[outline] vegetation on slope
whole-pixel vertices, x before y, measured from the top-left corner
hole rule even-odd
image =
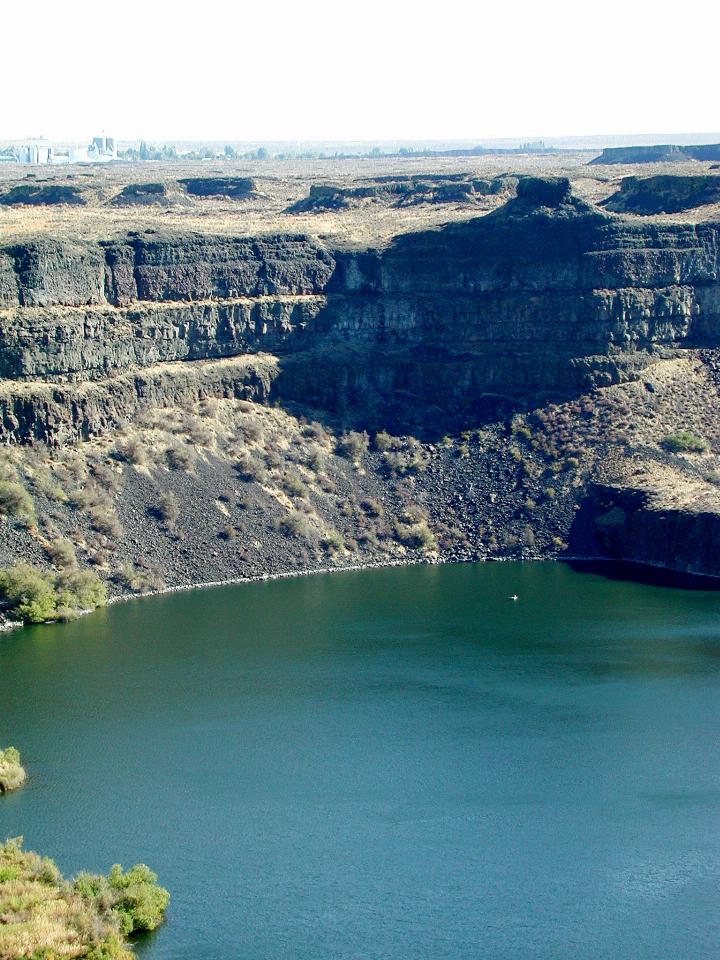
[[[106,589],[96,575],[89,571],[65,570],[60,573],[40,570],[25,562],[21,562],[9,567],[0,569],[0,596],[10,618],[29,623],[39,623],[51,621],[72,619],[81,613],[102,606],[106,601]]]
[[[134,933],[154,929],[163,921],[170,894],[157,884],[157,876],[141,863],[124,873],[119,865],[114,865],[107,877],[81,873],[74,881],[65,881],[52,860],[22,849],[22,838],[15,838],[0,846],[0,960],[60,960],[64,958],[83,958],[87,960],[132,960],[133,955],[127,948],[126,937]]]
[[[0,751],[0,794],[14,790],[21,786],[26,781],[26,773],[21,764],[21,760],[19,751],[13,747],[9,747]]]
[[[208,397],[187,407],[158,403],[121,428],[83,442],[54,447],[11,445],[0,456],[0,478],[13,485],[11,503],[30,501],[33,518],[0,509],[0,563],[15,573],[20,559],[33,564],[32,575],[5,577],[4,597],[14,585],[15,619],[35,620],[66,616],[73,605],[54,598],[78,582],[78,571],[87,571],[112,594],[152,591],[176,585],[345,566],[425,560],[458,560],[555,556],[577,547],[574,538],[589,482],[605,478],[629,458],[661,466],[671,464],[706,483],[716,497],[720,462],[720,429],[714,414],[718,395],[708,362],[695,356],[658,361],[629,382],[597,388],[565,402],[548,404],[450,435],[421,440],[406,433],[400,436],[347,416],[334,418],[306,408],[286,409],[229,397]],[[667,440],[680,437],[682,450],[668,449]],[[686,452],[696,439],[706,452]],[[93,597],[78,606],[94,607]]]
[[[661,442],[661,446],[667,451],[676,453],[681,452],[704,453],[708,451],[708,446],[705,441],[689,431],[683,430],[671,434],[665,437]]]

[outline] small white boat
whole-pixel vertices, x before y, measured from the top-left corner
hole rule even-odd
[[[519,598],[517,594],[513,594],[507,599],[510,599],[512,601],[517,601]]]

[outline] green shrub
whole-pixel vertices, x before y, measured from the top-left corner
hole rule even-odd
[[[511,423],[511,432],[513,436],[520,437],[529,441],[532,437],[532,432],[524,420],[520,417],[514,417]]]
[[[58,600],[58,607],[78,611],[92,610],[104,605],[107,601],[107,592],[104,585],[97,576],[89,571],[76,570],[62,574],[58,579],[56,587]]]
[[[193,459],[193,455],[189,447],[180,444],[166,448],[165,455],[166,461],[170,469],[188,471],[192,465]]]
[[[344,549],[345,543],[341,534],[335,530],[327,530],[321,538],[320,542],[322,546],[328,553],[332,555]]]
[[[124,873],[115,866],[108,877],[96,877],[83,873],[73,882],[66,882],[52,861],[22,849],[22,838],[14,838],[0,845],[0,882],[17,884],[15,889],[3,891],[0,931],[0,957],[32,960],[57,960],[74,957],[90,960],[133,960],[134,955],[125,941],[126,934],[157,927],[163,919],[170,895],[157,884],[157,877],[141,864]]]
[[[87,953],[83,954],[83,960],[135,960],[135,953],[127,950],[123,945],[119,937],[114,934],[110,934],[104,941],[92,947]],[[45,960],[41,956],[38,960]]]
[[[285,471],[280,478],[280,485],[284,492],[290,496],[301,497],[305,495],[305,485],[299,475],[292,471]]]
[[[103,605],[106,601],[106,591],[100,580],[89,571],[72,571],[59,574],[39,570],[26,563],[21,562],[11,567],[0,569],[0,594],[11,616],[28,623],[38,623],[62,619]]]
[[[341,436],[337,443],[337,450],[340,455],[350,460],[355,464],[359,464],[363,457],[367,452],[369,448],[369,435],[365,432],[349,431]]]
[[[25,622],[38,623],[57,618],[57,597],[55,589],[55,579],[52,574],[42,572],[25,563],[21,562],[11,567],[0,570],[0,594],[8,606],[10,614]]]
[[[137,864],[124,873],[120,865],[115,864],[107,877],[85,873],[77,876],[72,889],[85,899],[94,903],[101,913],[112,913],[119,919],[121,933],[126,936],[138,932],[155,930],[162,922],[169,900],[169,892],[157,884],[157,875],[144,864]]]
[[[26,778],[26,774],[21,764],[21,759],[19,751],[13,747],[4,748],[4,750],[0,749],[0,794],[16,789],[22,785]]]
[[[422,548],[425,552],[430,552],[437,549],[437,542],[435,537],[425,520],[419,520],[409,523],[399,522],[395,524],[395,536],[403,545],[413,549],[417,549]]]
[[[137,864],[124,873],[121,866],[117,864],[112,867],[108,876],[82,873],[77,876],[73,884],[73,891],[94,907],[100,915],[110,915],[118,919],[121,935],[127,936],[135,933],[154,930],[163,922],[170,896],[168,891],[158,885],[156,874],[143,864]]]
[[[687,452],[702,453],[707,452],[708,446],[706,442],[689,431],[679,431],[664,437],[660,444],[664,449],[670,452]]]
[[[34,514],[34,508],[33,499],[20,483],[9,480],[0,480],[0,516],[33,518]]]
[[[281,520],[279,526],[280,530],[287,535],[294,536],[307,536],[312,532],[312,527],[306,515],[299,511],[294,510]]]
[[[171,491],[160,493],[155,507],[155,511],[158,517],[167,523],[172,524],[178,519],[180,511],[179,502],[177,496]]]
[[[74,546],[72,542],[65,538],[60,538],[48,544],[46,551],[50,559],[55,566],[62,569],[74,568],[78,565]]]

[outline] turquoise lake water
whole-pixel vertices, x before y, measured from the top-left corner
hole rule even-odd
[[[63,871],[107,870],[113,862],[150,864],[173,895],[166,925],[137,946],[140,960],[636,960],[703,960],[720,956],[720,593],[674,589],[615,580],[558,565],[529,563],[415,567],[326,575],[176,594],[119,604],[68,625],[21,630],[0,639],[0,744],[19,747],[30,777],[26,788],[0,800],[0,837],[24,834],[26,846],[54,857]]]

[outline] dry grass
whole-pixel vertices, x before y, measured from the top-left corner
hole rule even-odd
[[[117,936],[118,929],[91,909],[86,901],[72,890],[71,886],[63,880],[52,861],[21,849],[20,841],[9,841],[0,848],[0,960],[40,957],[57,960],[84,956],[92,946],[101,944]],[[118,960],[125,960],[133,955],[121,950],[115,954]]]
[[[132,960],[134,954],[125,948],[124,935],[134,929],[153,929],[162,920],[169,894],[156,884],[157,877],[144,866],[138,865],[123,875],[119,867],[114,867],[108,878],[82,875],[74,882],[65,881],[52,860],[22,850],[22,838],[0,844],[0,960],[64,960],[68,958],[91,958],[95,960]],[[127,905],[134,896],[130,913]]]
[[[464,174],[487,179],[503,174],[569,176],[578,195],[594,203],[614,193],[622,176],[664,173],[693,174],[704,171],[708,164],[653,164],[630,166],[587,167],[591,152],[553,156],[491,156],[472,158],[388,158],[312,161],[135,163],[88,168],[32,168],[9,164],[0,165],[0,182],[51,182],[78,186],[87,194],[87,206],[0,207],[0,243],[42,234],[72,238],[103,239],[145,229],[242,235],[255,235],[281,232],[308,233],[347,246],[382,245],[393,236],[485,214],[503,202],[503,197],[486,197],[478,207],[451,203],[398,207],[372,199],[351,209],[294,214],[286,213],[288,206],[308,194],[311,183],[333,183],[344,185],[378,176],[433,174]],[[257,179],[262,197],[242,201],[188,196],[176,182],[185,176],[251,176]],[[151,181],[164,183],[168,191],[166,206],[117,207],[110,204],[125,184]],[[703,208],[678,215],[664,216],[664,220],[693,221],[718,217],[719,209]]]

